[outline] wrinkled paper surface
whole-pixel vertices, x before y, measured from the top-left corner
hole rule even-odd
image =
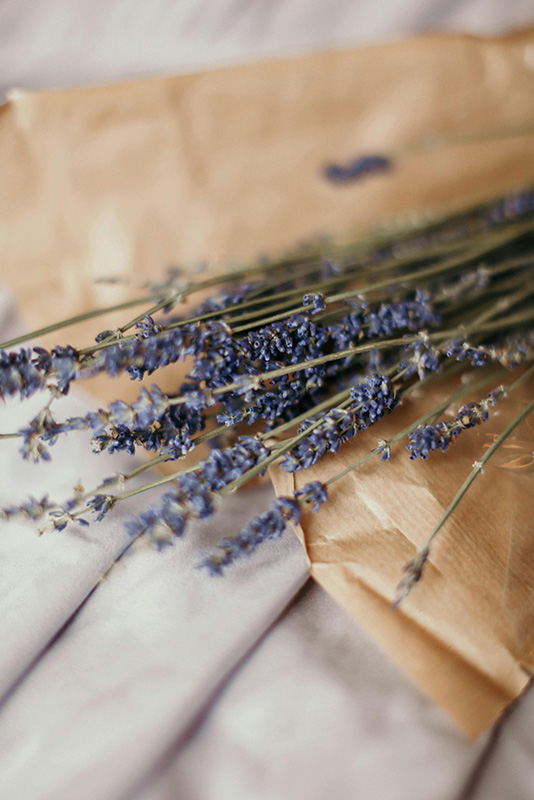
[[[12,289],[29,328],[136,296],[132,289],[93,283],[102,276],[155,276],[172,264],[189,268],[205,259],[211,271],[263,254],[275,255],[320,233],[348,236],[389,220],[424,221],[430,213],[442,213],[516,189],[534,180],[534,139],[532,132],[534,84],[534,31],[522,31],[501,39],[481,40],[467,36],[439,35],[352,50],[315,54],[194,74],[135,81],[126,84],[47,92],[14,91],[0,111],[0,276]],[[347,480],[318,518],[305,518],[302,529],[315,577],[367,627],[437,701],[449,710],[468,734],[476,735],[524,688],[532,662],[529,543],[530,514],[525,511],[527,474],[506,478],[500,494],[474,501],[491,477],[489,471],[440,542],[427,576],[399,613],[386,607],[400,569],[454,490],[472,455],[463,452],[468,436],[435,469],[435,464],[381,465]],[[326,163],[348,161],[364,152],[398,155],[394,171],[342,187],[325,182],[322,172]],[[68,343],[85,347],[100,330],[125,322],[125,311],[43,338],[43,344]],[[103,400],[136,397],[140,387],[128,380],[97,377],[87,385]],[[467,140],[492,131],[525,128],[525,133],[476,144]],[[179,368],[157,380],[164,389],[177,386]],[[289,477],[277,472],[274,483],[282,493],[291,488]],[[464,144],[438,148],[443,138],[460,137]],[[351,454],[351,446],[324,468]]]
[[[206,259],[211,270],[262,254],[276,255],[320,233],[348,234],[389,219],[421,219],[421,214],[469,204],[522,186],[534,176],[533,136],[429,150],[399,160],[394,171],[343,187],[330,184],[322,177],[325,164],[347,161],[362,153],[403,154],[422,142],[437,142],[440,136],[470,136],[498,128],[532,126],[534,81],[534,33],[526,31],[502,39],[480,40],[466,36],[439,35],[352,50],[322,53],[199,73],[63,91],[39,92],[13,91],[10,102],[0,107],[0,277],[14,289],[22,315],[31,328],[132,297],[129,289],[94,284],[94,279],[108,275],[154,277],[170,265],[192,266]],[[142,307],[51,335],[44,342],[86,346],[98,332],[133,317]],[[96,378],[90,384],[101,398],[134,397],[139,389],[134,382]]]
[[[305,507],[298,533],[305,546],[314,578],[347,608],[435,701],[447,710],[469,737],[478,736],[526,686],[534,668],[534,548],[532,542],[534,511],[534,418],[526,418],[490,460],[435,539],[421,580],[396,610],[390,607],[404,568],[440,519],[471,470],[495,438],[534,394],[534,381],[497,405],[486,424],[463,432],[445,453],[432,453],[426,461],[409,459],[404,440],[393,445],[391,461],[371,460],[328,488],[329,502],[318,514]],[[459,385],[450,382],[443,387],[439,383],[407,397],[393,413],[308,470],[291,475],[272,467],[271,474],[278,495],[289,495],[312,479],[325,481],[375,447],[379,438],[388,439],[443,401]],[[496,382],[450,407],[455,412],[463,402],[478,400],[500,384]]]

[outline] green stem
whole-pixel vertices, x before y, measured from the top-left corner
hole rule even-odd
[[[532,229],[534,224],[531,219],[513,228],[489,237],[481,244],[469,249],[463,255],[451,258],[433,266],[417,270],[397,277],[396,283],[405,283],[419,280],[423,278],[433,277],[438,274],[449,271],[468,262],[487,254],[496,248],[508,243],[519,237]],[[389,286],[392,282],[381,280],[358,289],[328,297],[330,302],[336,302],[363,293],[369,293]]]
[[[441,132],[428,134],[416,139],[397,155],[401,156],[423,154],[430,151],[470,144],[476,144],[487,141],[495,141],[532,136],[534,132],[534,125],[531,121],[526,124],[507,127],[493,128],[489,127],[475,131],[464,133],[452,132]]]
[[[513,233],[507,232],[507,236],[501,235],[498,240],[498,245],[494,242],[488,242],[471,249],[459,257],[454,257],[429,267],[412,271],[403,275],[395,275],[387,279],[378,281],[333,295],[328,295],[325,299],[326,304],[333,304],[355,296],[366,295],[379,290],[388,288],[394,284],[405,284],[435,276],[461,266],[473,259],[485,254],[498,246],[512,240],[532,227],[532,222],[527,223],[517,232]],[[286,318],[294,314],[301,313],[307,310],[306,306],[300,304],[279,313],[262,318],[251,323],[243,324],[233,328],[233,333],[238,334],[255,327],[261,327]]]
[[[485,385],[494,380],[496,376],[501,370],[496,370],[479,381],[469,385],[462,385],[455,390],[448,398],[389,439],[387,443],[390,446],[407,436],[419,426],[434,418],[438,418],[456,401],[468,395],[473,393]],[[380,448],[378,447],[370,451],[362,457],[345,468],[340,472],[328,479],[324,484],[327,486],[337,481],[366,462],[366,461],[382,452]]]
[[[428,547],[437,534],[454,511],[472,483],[479,473],[483,472],[483,467],[515,429],[534,409],[534,400],[532,400],[505,428],[475,465],[444,514],[431,533],[426,540],[423,547]],[[512,384],[509,388],[507,393],[510,393],[521,382],[528,377],[534,376],[534,366]]]
[[[250,384],[268,381],[289,374],[327,363],[374,350],[389,349],[409,345],[421,340],[421,335],[415,335],[368,343],[291,365],[267,372],[260,373],[251,379]],[[443,341],[465,335],[467,330],[474,332],[484,332],[497,330],[534,319],[534,310],[529,309],[510,316],[471,327],[463,325],[460,327],[428,334],[428,341]],[[212,395],[217,396],[243,387],[243,383],[235,382],[212,390]],[[184,404],[187,398],[183,397],[171,398],[169,405]]]
[[[532,400],[524,408],[506,427],[499,435],[483,455],[480,460],[475,462],[471,471],[444,513],[422,545],[418,549],[414,558],[405,568],[405,575],[397,589],[397,594],[392,604],[395,607],[408,595],[414,585],[421,577],[424,565],[429,555],[431,543],[456,509],[459,504],[478,475],[483,473],[485,465],[511,434],[516,427],[534,411],[534,400]],[[534,365],[533,365],[507,388],[507,395],[523,382],[534,375]]]
[[[194,465],[163,477],[153,482],[117,495],[115,497],[116,502],[125,500],[131,497],[144,492],[161,486],[176,480],[177,477],[200,469],[200,465]]]
[[[245,308],[263,303],[288,299],[283,302],[278,302],[268,310],[272,312],[281,310],[291,305],[291,299],[305,293],[320,292],[324,294],[325,289],[344,283],[349,284],[361,279],[384,272],[393,272],[404,266],[412,263],[416,260],[435,258],[434,250],[429,250],[416,257],[412,256],[405,258],[392,258],[383,263],[367,267],[360,263],[345,266],[341,274],[309,284],[304,287],[299,287],[282,291],[264,298],[253,301],[241,303],[235,308],[238,312]],[[265,313],[265,309],[261,309],[245,314],[239,313],[235,316],[226,317],[225,321],[230,325],[241,323],[246,319],[253,320]],[[219,310],[211,314],[233,313],[234,307]],[[448,248],[453,251],[458,249],[458,243],[453,247]],[[261,324],[267,324],[266,318],[261,320]],[[300,305],[298,308],[307,308]]]
[[[257,438],[261,441],[278,436],[303,422],[307,419],[332,408],[345,401],[350,397],[351,388],[347,388],[328,398],[324,401],[318,404],[307,411],[288,421],[268,431],[258,434]]]
[[[79,323],[110,313],[127,309],[136,305],[139,305],[153,299],[152,296],[144,296],[133,300],[83,313],[33,331],[6,341],[0,344],[0,350],[6,349],[66,327]]]

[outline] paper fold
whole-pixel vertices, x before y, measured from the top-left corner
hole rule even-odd
[[[435,541],[422,579],[397,611],[390,608],[404,566],[413,556],[441,516],[484,449],[520,409],[534,389],[534,383],[515,392],[495,410],[487,423],[462,433],[445,453],[433,453],[426,462],[410,461],[403,443],[394,446],[391,462],[370,461],[330,487],[328,503],[315,515],[305,508],[297,535],[304,540],[313,575],[373,636],[418,684],[455,719],[467,736],[476,737],[525,689],[534,668],[532,576],[534,572],[534,551],[530,541],[534,511],[533,469],[518,470],[512,464],[519,451],[531,456],[534,443],[534,432],[526,420],[486,466]],[[270,470],[278,495],[290,494],[312,480],[326,480],[376,446],[377,438],[387,439],[439,403],[454,388],[451,382],[442,389],[434,385],[419,397],[410,397],[389,416],[342,447],[338,454],[327,456],[310,469],[290,476],[277,467]]]

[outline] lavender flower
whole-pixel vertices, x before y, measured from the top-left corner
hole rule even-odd
[[[196,471],[183,474],[176,479],[176,488],[165,493],[158,504],[149,508],[138,517],[128,521],[127,528],[130,535],[135,537],[145,533],[158,543],[168,541],[171,535],[180,536],[185,532],[187,522],[192,518],[205,519],[213,514],[215,507],[214,502],[219,491],[265,459],[269,452],[261,442],[253,437],[240,437],[236,445],[220,450],[213,450],[207,459],[200,463]],[[167,535],[160,536],[162,527]]]
[[[325,485],[319,481],[314,481],[306,484],[303,489],[295,491],[295,497],[300,498],[312,506],[312,511],[317,512],[322,504],[327,501],[327,490]]]
[[[446,423],[439,423],[436,425],[427,425],[419,427],[409,434],[410,441],[407,447],[410,453],[410,459],[420,458],[426,460],[429,453],[440,449],[444,452],[448,447],[454,433],[448,429]]]
[[[346,164],[332,164],[327,166],[324,171],[325,176],[330,182],[341,183],[352,182],[370,174],[384,172],[388,171],[392,168],[393,164],[390,158],[379,155],[371,155],[369,156],[361,156]]]
[[[62,394],[67,394],[71,382],[78,376],[80,365],[78,352],[71,346],[65,347],[54,347],[50,352],[40,347],[35,347],[34,351],[36,355],[33,360],[36,367],[46,376],[50,376],[54,379],[54,383]]]
[[[138,331],[135,338],[142,339],[147,339],[158,334],[162,331],[162,326],[155,322],[151,316],[147,314],[143,320],[137,322],[135,327]]]
[[[396,403],[395,392],[387,376],[374,374],[367,377],[359,384],[353,387],[351,391],[352,404],[346,409],[335,408],[328,412],[307,437],[295,446],[280,464],[286,472],[295,472],[301,469],[307,469],[317,462],[326,452],[337,452],[342,444],[357,433],[358,429],[364,429],[373,424],[382,416],[393,409]],[[303,431],[314,424],[314,420],[307,420],[298,431]]]
[[[24,502],[17,505],[13,505],[0,509],[0,519],[8,520],[14,517],[19,516],[30,520],[35,521],[42,517],[46,512],[53,508],[56,504],[49,501],[48,495],[45,495],[39,500],[31,496]]]
[[[393,303],[382,303],[376,312],[370,311],[363,317],[363,325],[367,327],[367,334],[368,338],[388,336],[397,330],[407,329],[411,331],[415,331],[428,326],[436,327],[441,321],[441,316],[432,304],[430,295],[427,291],[417,290],[414,299]]]
[[[389,461],[391,457],[391,447],[388,441],[383,439],[379,439],[377,443],[377,447],[376,449],[378,454],[380,454],[380,461]]]
[[[304,306],[311,306],[311,313],[314,314],[318,313],[322,311],[326,308],[325,295],[320,293],[305,293],[302,302]]]
[[[413,355],[407,360],[402,361],[399,365],[399,369],[404,372],[404,379],[406,380],[416,373],[421,381],[425,377],[427,373],[439,371],[439,351],[431,345],[423,334],[421,340],[407,346],[406,350],[411,350]]]
[[[87,505],[96,515],[96,522],[100,522],[114,506],[116,502],[116,498],[114,496],[105,494],[98,493],[88,500]]]
[[[294,498],[280,497],[272,505],[270,509],[249,522],[242,530],[235,539],[226,539],[220,542],[213,551],[205,557],[199,566],[207,568],[212,575],[220,575],[226,567],[244,555],[250,555],[261,544],[265,541],[279,538],[284,531],[288,521],[292,520],[297,524],[300,518],[300,503]]]
[[[450,444],[462,431],[476,426],[487,421],[489,416],[489,411],[501,397],[505,396],[505,390],[502,386],[489,394],[488,397],[478,402],[464,404],[458,411],[453,422],[440,422],[435,425],[421,425],[409,434],[409,444],[405,447],[410,453],[410,459],[420,458],[425,460],[430,453],[440,449],[444,453]]]
[[[398,586],[396,595],[391,605],[393,608],[397,607],[404,598],[408,595],[412,588],[421,578],[424,566],[430,553],[429,547],[425,547],[420,551],[417,554],[412,560],[407,563],[403,569],[405,574]]]

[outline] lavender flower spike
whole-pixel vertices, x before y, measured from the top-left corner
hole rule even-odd
[[[249,522],[234,539],[226,539],[220,542],[212,553],[207,555],[198,566],[208,568],[211,574],[220,576],[225,568],[242,556],[251,554],[260,544],[269,539],[277,539],[282,535],[289,520],[299,523],[300,515],[300,504],[295,498],[281,497],[271,505],[270,509]]]
[[[307,469],[317,462],[326,452],[337,452],[342,444],[358,432],[373,424],[382,416],[393,409],[396,404],[396,395],[388,376],[372,374],[351,389],[352,404],[346,409],[335,408],[328,412],[317,426],[311,431],[310,435],[297,444],[280,464],[286,472],[295,472],[301,469]],[[312,425],[313,420],[307,420],[298,431],[303,431]]]
[[[463,431],[487,421],[489,416],[489,409],[493,407],[498,400],[505,395],[505,389],[501,386],[489,394],[488,397],[476,403],[468,403],[461,406],[457,413],[453,422],[440,422],[435,425],[421,425],[409,434],[409,442],[406,448],[410,453],[410,459],[420,458],[426,460],[429,453],[439,450],[445,452],[452,441]]]

